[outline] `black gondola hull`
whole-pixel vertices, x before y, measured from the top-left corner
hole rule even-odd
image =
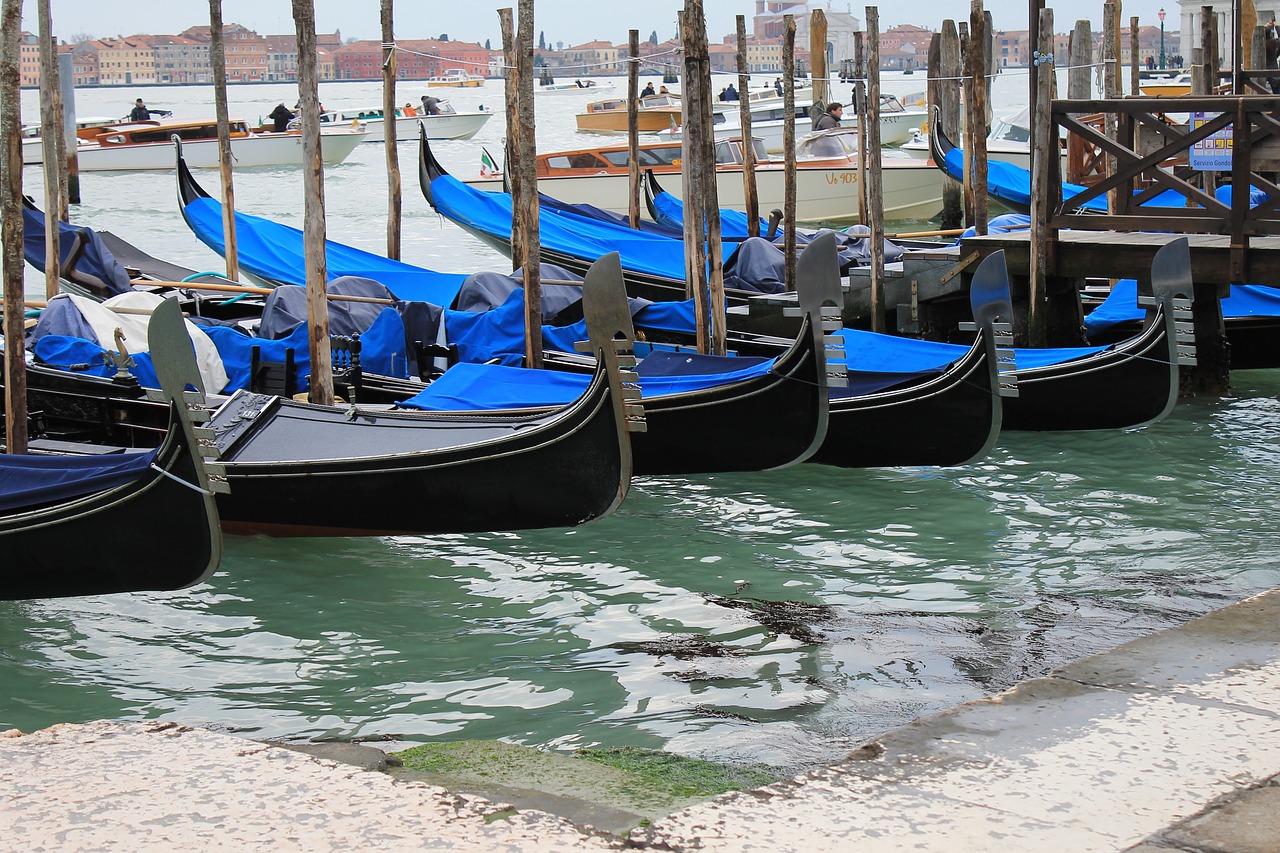
[[[131,483],[78,499],[0,515],[0,599],[15,600],[178,589],[203,581],[216,569],[222,552],[213,497],[190,486],[200,482],[191,445],[176,423],[166,436],[152,469]]]

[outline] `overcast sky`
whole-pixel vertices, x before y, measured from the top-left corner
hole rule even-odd
[[[545,33],[548,42],[572,45],[598,39],[625,44],[629,29],[638,29],[643,40],[655,29],[661,41],[676,34],[676,12],[685,5],[684,0],[649,0],[640,3],[621,0],[535,0],[536,31]],[[94,0],[50,0],[55,32],[63,39],[86,34],[97,37],[142,33],[175,34],[190,26],[209,23],[209,4],[204,0],[127,0],[117,3]],[[501,45],[497,8],[518,6],[516,0],[400,0],[395,7],[395,28],[398,38],[436,37],[445,32],[453,39]],[[317,29],[323,33],[339,29],[344,38],[380,38],[379,0],[314,0]],[[294,33],[291,3],[282,0],[222,0],[224,23],[238,23],[264,34]],[[880,4],[880,30],[903,22],[934,28],[946,17],[967,21],[970,7],[968,0],[934,0],[930,2]],[[749,33],[755,0],[704,0],[710,39],[715,43],[734,31],[736,14],[746,14]],[[1023,0],[989,0],[986,5],[1000,29],[1026,29],[1028,3]],[[1056,10],[1055,31],[1067,32],[1077,18],[1089,17],[1100,30],[1102,2],[1062,3]],[[1164,4],[1158,0],[1126,0],[1121,14],[1126,25],[1130,16],[1137,15],[1141,25],[1158,25],[1156,13]],[[23,29],[36,32],[36,0],[24,0]],[[867,3],[834,2],[822,7],[851,12],[862,20]],[[1178,6],[1171,1],[1167,6],[1166,29],[1171,32],[1178,29]]]

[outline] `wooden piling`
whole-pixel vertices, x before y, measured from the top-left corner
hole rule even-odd
[[[222,220],[225,246],[224,257],[227,278],[232,281],[238,281],[238,246],[236,234],[234,189],[225,56],[221,0],[210,0],[210,59],[213,72],[222,201]]]
[[[1122,54],[1122,0],[1112,0],[1112,13],[1113,17],[1111,33],[1113,40],[1112,51],[1117,97],[1123,97]]]
[[[40,104],[42,147],[42,167],[44,179],[45,259],[45,284],[46,298],[50,299],[60,291],[60,249],[58,219],[61,179],[60,164],[56,155],[57,147],[56,137],[62,132],[56,118],[56,43],[53,36],[49,0],[38,0],[37,5],[40,72]]]
[[[697,108],[703,132],[700,152],[702,184],[698,191],[702,210],[702,219],[706,242],[706,258],[710,332],[709,351],[716,355],[727,355],[726,302],[724,290],[721,226],[715,151],[714,122],[710,53],[703,0],[687,0],[691,39],[685,43],[686,61],[692,56],[696,63],[693,67],[687,64],[685,87],[697,75]]]
[[[1068,84],[1068,98],[1074,100],[1086,100],[1091,98],[1091,68],[1093,52],[1093,44],[1090,24],[1089,20],[1077,20],[1070,38]],[[1073,135],[1068,138],[1068,144],[1071,148],[1071,155],[1068,159],[1068,169],[1066,180],[1075,183],[1081,183],[1084,177],[1084,168],[1083,140]]]
[[[682,200],[683,204],[686,280],[686,295],[694,300],[697,349],[702,353],[710,352],[712,337],[707,272],[705,212],[700,193],[704,183],[703,135],[708,129],[703,125],[700,107],[700,89],[702,82],[697,70],[697,61],[691,49],[693,39],[692,9],[688,5],[679,14],[680,36],[684,49],[684,75],[681,99],[682,117]]]
[[[1112,99],[1121,97],[1118,69],[1118,60],[1115,54],[1118,42],[1117,27],[1117,7],[1114,0],[1108,0],[1104,3],[1102,49],[1104,99]],[[1113,142],[1117,139],[1118,127],[1116,114],[1108,112],[1104,120],[1104,133]],[[1106,155],[1107,175],[1116,174],[1116,159],[1114,155]],[[1113,190],[1107,193],[1109,212],[1114,214],[1116,210],[1117,193]]]
[[[1049,254],[1051,241],[1056,240],[1056,234],[1050,232],[1048,225],[1050,214],[1051,181],[1057,178],[1060,155],[1057,135],[1052,133],[1052,88],[1055,71],[1052,63],[1045,63],[1032,69],[1038,88],[1033,126],[1031,205],[1032,232],[1030,250],[1030,271],[1028,313],[1028,339],[1030,347],[1043,347],[1048,345],[1048,271],[1051,261]],[[1051,54],[1053,47],[1053,10],[1048,8],[1040,10],[1039,25],[1040,41],[1036,48],[1043,55]]]
[[[1218,41],[1217,20],[1212,6],[1202,6],[1200,34],[1203,69],[1201,78],[1198,82],[1193,79],[1193,87],[1200,86],[1204,89],[1193,94],[1215,94],[1218,86],[1217,70],[1219,66],[1218,59]],[[1218,185],[1217,173],[1211,170],[1202,170],[1201,173],[1204,192],[1213,195]]]
[[[3,334],[7,344],[4,349],[5,409],[5,448],[7,453],[26,453],[28,448],[28,421],[24,337],[24,275],[22,193],[22,148],[20,102],[20,41],[22,0],[3,0],[0,10],[0,142],[4,147],[3,185],[0,189],[0,256],[3,268]]]
[[[866,106],[867,102],[866,89],[865,32],[854,32],[854,49],[855,53],[854,68],[855,79],[853,89],[853,95],[856,112],[859,146],[866,137]],[[859,217],[859,222],[864,225],[868,224],[869,220],[865,165],[866,157],[858,156],[856,166],[856,187]]]
[[[955,139],[961,139],[960,46],[956,22],[947,18],[942,24],[940,35],[940,60],[941,92],[940,103],[943,129]],[[947,229],[961,227],[964,221],[963,184],[949,177],[943,177],[943,194],[942,227]]]
[[[78,166],[78,154],[76,144],[67,145],[65,141],[77,139],[75,133],[76,127],[74,86],[75,82],[73,60],[70,53],[59,54],[60,78],[60,101],[62,117],[63,132],[59,137],[60,149],[58,153],[58,161],[65,164],[63,187],[59,215],[64,221],[69,221],[68,203],[79,204],[81,200]]]
[[[1028,36],[1027,45],[1033,51],[1039,43],[1039,11],[1045,7],[1045,0],[1028,0]],[[1038,95],[1038,89],[1035,74],[1029,75],[1028,105],[1031,115],[1034,116],[1036,108],[1036,102]]]
[[[865,25],[869,49],[867,68],[868,92],[867,96],[868,110],[867,133],[864,144],[860,145],[862,157],[866,160],[870,225],[870,278],[871,324],[872,331],[885,332],[884,268],[885,260],[884,245],[885,239],[880,112],[880,67],[878,7],[867,5]]]
[[[519,215],[518,199],[522,198],[520,184],[522,172],[515,167],[519,149],[520,125],[518,106],[519,91],[515,26],[513,9],[507,7],[496,10],[499,16],[505,69],[504,98],[506,128],[503,167],[511,193],[513,216],[511,239],[511,254],[513,271],[524,267],[526,255],[522,230],[516,228],[516,219]]]
[[[755,153],[752,142],[752,118],[748,94],[749,78],[746,54],[746,39],[745,16],[736,15],[736,47],[739,97],[740,125],[742,130],[744,203],[748,226],[748,235],[756,238],[760,233],[760,220]]]
[[[971,0],[970,35],[967,76],[970,96],[967,100],[966,114],[971,146],[966,148],[966,170],[972,165],[973,217],[972,223],[978,235],[986,235],[988,218],[987,171],[988,84],[985,60],[989,40],[982,0]]]
[[[795,114],[794,83],[795,70],[794,51],[796,28],[794,16],[787,13],[784,17],[783,40],[784,122],[783,126],[784,168],[784,247],[785,266],[784,278],[786,291],[796,291],[797,249],[795,216],[797,208],[795,156],[795,123],[791,119]]]
[[[962,161],[962,178],[964,217],[964,222],[971,226],[974,221],[974,194],[972,164],[973,143],[971,138],[972,128],[967,121],[967,104],[960,109],[965,118],[964,122],[958,122],[960,145],[966,155]],[[961,78],[967,73],[970,39],[967,20],[958,23],[960,61],[957,66],[957,73]],[[968,96],[961,99],[967,102]]]
[[[1253,69],[1265,66],[1265,40],[1260,51],[1256,46],[1255,34],[1261,28],[1265,36],[1265,28],[1259,27],[1255,0],[1240,0],[1238,19],[1237,43],[1239,47],[1238,55],[1241,61],[1236,66],[1241,69]],[[1235,94],[1247,94],[1242,88],[1235,88]]]
[[[640,229],[641,192],[639,154],[638,102],[639,96],[639,31],[632,28],[629,32],[628,76],[628,94],[627,98],[628,120],[628,211],[630,228]]]
[[[1130,35],[1130,94],[1137,97],[1140,93],[1140,63],[1139,20],[1138,16],[1131,16],[1129,25]]]
[[[309,389],[309,402],[321,405],[333,405],[332,358],[326,295],[327,281],[326,232],[316,56],[316,33],[313,0],[292,0],[298,51],[298,79],[303,151],[304,231],[309,338],[311,369]]]
[[[401,259],[402,207],[402,187],[397,145],[398,130],[396,121],[397,99],[396,85],[397,77],[397,55],[394,32],[394,17],[393,0],[380,0],[380,19],[384,58],[382,67],[383,77],[383,110],[384,148],[388,181],[388,216],[386,230],[388,258],[397,260]]]
[[[540,267],[540,220],[536,181],[536,142],[532,60],[534,55],[534,0],[519,0],[517,25],[518,109],[520,136],[516,162],[521,175],[521,196],[519,210],[523,213],[525,260],[523,282],[525,293],[526,346],[526,367],[537,369],[543,367],[542,321]]]
[[[829,94],[828,83],[827,40],[828,28],[825,13],[822,9],[814,9],[810,12],[809,27],[809,44],[812,90],[812,107],[825,111]]]

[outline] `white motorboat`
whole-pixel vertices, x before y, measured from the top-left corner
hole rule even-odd
[[[173,135],[182,139],[186,163],[192,167],[219,168],[217,121],[207,120],[166,120],[116,124],[82,130],[78,134],[77,154],[80,171],[171,170],[174,166]],[[250,131],[244,119],[231,120],[231,142],[233,165],[240,168],[261,166],[300,165],[303,161],[302,137],[299,132],[261,133]],[[368,133],[363,127],[342,126],[323,129],[321,133],[321,153],[324,165],[335,165],[347,158]]]
[[[426,78],[424,82],[429,87],[459,87],[468,88],[483,87],[485,80],[484,76],[475,75],[460,69],[448,69],[443,75]]]
[[[815,135],[797,146],[797,220],[808,223],[849,224],[858,221],[856,132],[836,130]],[[628,151],[625,145],[537,155],[537,183],[539,191],[563,202],[592,205],[625,215],[628,209]],[[942,175],[932,164],[885,151],[882,170],[886,219],[915,220],[931,218],[942,208]],[[717,188],[720,207],[745,210],[740,139],[717,141]],[[681,190],[681,143],[669,141],[641,146],[641,168],[653,170],[666,190],[678,195]],[[784,207],[784,167],[780,161],[760,161],[755,172],[760,209],[766,215],[772,209]],[[502,191],[501,173],[464,179],[466,183],[487,191]]]
[[[1024,108],[1018,112],[994,120],[987,139],[987,159],[1010,163],[1025,169],[1030,169],[1031,156],[1030,141],[1031,133],[1029,108]],[[912,139],[902,145],[902,149],[917,159],[929,159],[931,155],[930,143],[927,132],[917,131]]]
[[[927,111],[923,108],[905,107],[894,96],[882,96],[880,119],[882,145],[892,146],[904,143],[910,139],[913,130],[926,123]],[[772,154],[783,153],[784,109],[781,99],[765,99],[752,107],[752,136],[763,141],[766,151]],[[742,135],[740,111],[731,109],[714,113],[714,131],[716,139],[726,139]],[[811,132],[813,123],[809,115],[809,104],[803,104],[797,97],[795,118],[796,138],[800,139]],[[662,138],[681,139],[679,127],[656,132]],[[856,121],[850,113],[845,127],[856,127]]]
[[[43,141],[41,136],[42,128],[38,123],[33,125],[24,125],[21,132],[23,141],[23,165],[40,165],[43,161]],[[82,117],[76,120],[76,130],[105,126],[120,121],[115,117],[99,117]]]
[[[613,92],[615,86],[612,81],[601,82],[590,79],[582,79],[569,82],[556,82],[553,78],[547,77],[539,81],[538,85],[534,87],[534,92],[538,94],[589,94],[596,95]]]
[[[469,139],[475,136],[494,114],[482,108],[474,111],[457,111],[447,100],[439,100],[438,105],[440,112],[434,115],[425,115],[418,107],[415,115],[409,116],[397,113],[396,124],[396,140],[416,140],[419,122],[425,129],[429,140],[452,140]],[[368,109],[352,109],[329,111],[324,114],[322,121],[338,124],[350,124],[354,122],[364,125],[367,131],[366,142],[381,142],[385,140],[384,128],[385,122],[381,108]]]

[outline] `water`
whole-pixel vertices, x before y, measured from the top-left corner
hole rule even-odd
[[[1093,434],[1007,434],[983,463],[958,469],[841,470],[805,465],[782,472],[642,480],[617,515],[586,527],[516,534],[328,540],[228,537],[222,570],[194,590],[0,605],[0,730],[96,719],[160,719],[230,730],[258,738],[392,740],[498,738],[558,749],[600,744],[657,747],[706,758],[756,760],[797,768],[831,760],[882,731],[1278,585],[1280,549],[1271,515],[1280,498],[1280,372],[1234,373],[1234,398],[1182,401],[1167,420],[1147,429]],[[76,220],[116,231],[154,253],[201,269],[220,265],[180,224],[171,175],[90,173]],[[381,146],[368,144],[325,176],[331,235],[376,251],[382,246],[385,205]],[[405,190],[405,258],[444,270],[503,268],[505,261],[432,213],[410,181]],[[240,208],[300,225],[301,189],[297,169],[260,169],[236,175]],[[552,97],[539,126],[540,145],[588,144],[571,130],[578,99]],[[287,86],[233,87],[232,110],[253,118],[297,97]],[[480,145],[500,145],[500,114],[475,141],[441,144],[450,167],[478,165]],[[198,115],[210,90],[185,88],[142,91],[150,105]],[[326,107],[380,103],[375,84],[331,84],[321,90]],[[110,112],[137,97],[132,89],[79,92],[81,113]],[[455,95],[459,104],[501,105],[501,88]],[[1026,80],[1006,74],[996,82],[1014,107]],[[411,178],[415,146],[403,145],[402,170]],[[27,191],[38,191],[38,169],[26,169]]]

